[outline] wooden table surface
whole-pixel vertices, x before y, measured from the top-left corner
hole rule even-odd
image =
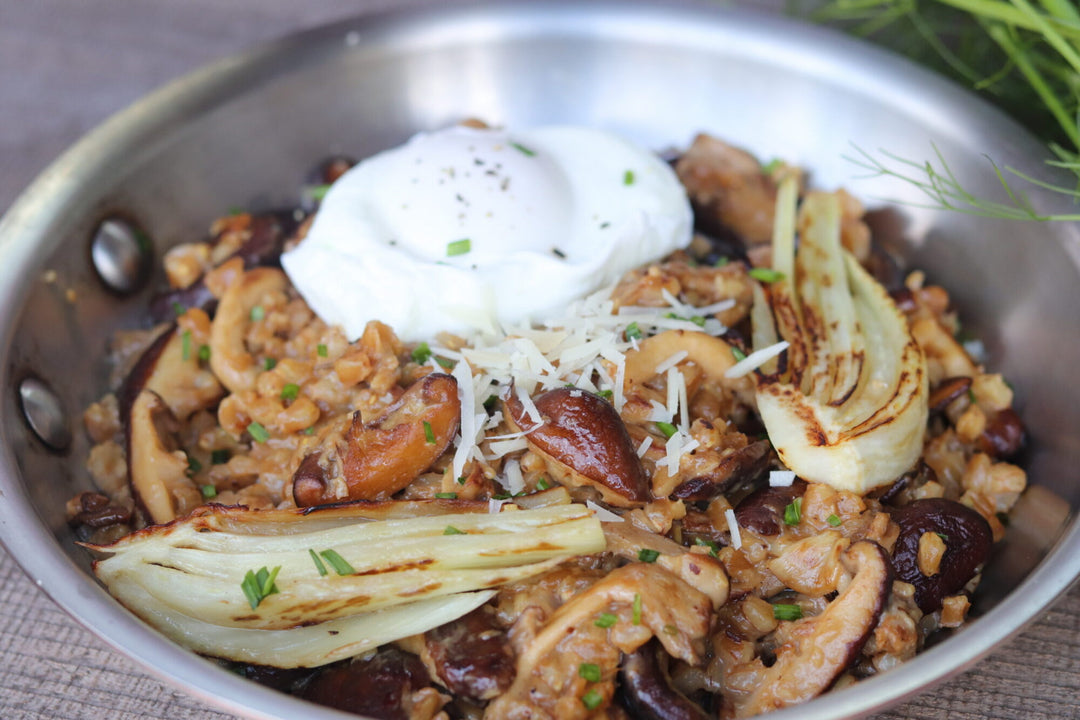
[[[396,4],[393,0],[123,0],[0,0],[0,210],[6,209],[25,185],[68,145],[112,113],[170,79],[207,62],[293,30]],[[31,718],[205,720],[229,717],[158,681],[71,620],[29,582],[10,557],[0,549],[0,720]],[[1080,589],[1074,589],[1034,625],[965,674],[878,718],[937,720],[1002,720],[1080,718]],[[437,0],[411,0],[415,5]]]

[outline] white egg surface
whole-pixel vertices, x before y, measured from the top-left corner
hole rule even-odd
[[[572,301],[615,281],[625,272],[689,244],[692,230],[692,212],[684,191],[671,168],[656,155],[608,132],[577,127],[553,126],[517,132],[458,126],[416,135],[404,145],[367,158],[338,179],[328,190],[306,239],[282,258],[283,267],[303,297],[325,322],[342,325],[351,341],[360,336],[367,322],[376,318],[390,325],[405,342],[432,339],[438,332],[482,333],[559,314]]]

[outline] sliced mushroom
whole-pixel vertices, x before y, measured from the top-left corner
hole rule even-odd
[[[241,257],[245,269],[264,266],[275,267],[280,266],[280,257],[286,240],[296,232],[297,223],[292,210],[283,210],[252,216],[249,237],[231,257]],[[188,287],[156,295],[150,301],[150,314],[155,322],[165,322],[175,317],[175,307],[198,308],[213,313],[217,299],[201,278]]]
[[[798,620],[787,636],[787,641],[776,649],[776,662],[766,669],[759,658],[752,663],[758,665],[761,681],[747,697],[735,700],[735,717],[749,717],[807,701],[826,691],[857,658],[876,625],[887,602],[892,585],[893,571],[887,554],[878,544],[866,540],[852,545],[840,560],[854,576],[842,593],[819,616]]]
[[[384,647],[369,657],[355,659],[327,668],[311,679],[300,693],[302,697],[318,704],[357,714],[385,720],[414,720],[410,711],[414,693],[429,687],[432,680],[417,656],[392,647]]]
[[[669,330],[641,341],[637,349],[626,352],[625,385],[628,393],[636,385],[643,385],[657,375],[656,368],[677,353],[687,352],[686,361],[693,362],[702,368],[706,376],[723,379],[724,372],[736,363],[731,346],[721,339],[701,332],[680,330]]]
[[[703,639],[709,631],[712,607],[710,598],[655,564],[633,563],[614,570],[603,579],[559,608],[535,638],[518,657],[517,675],[511,688],[488,706],[484,718],[549,718],[563,720],[583,720],[594,713],[581,700],[588,691],[600,700],[597,712],[611,703],[620,655],[633,652],[655,635],[669,654],[693,665],[701,663]],[[600,679],[586,679],[580,671],[582,664],[596,665]],[[605,623],[596,624],[602,613],[614,615],[614,624]]]
[[[790,486],[764,487],[750,494],[739,503],[735,510],[736,518],[740,528],[748,529],[762,537],[778,536],[783,528],[783,515],[786,507],[805,493],[808,483],[797,478]]]
[[[178,420],[182,421],[198,410],[212,407],[224,395],[224,390],[213,374],[201,366],[197,347],[193,347],[190,336],[185,340],[185,331],[175,326],[161,334],[144,352],[131,371],[120,393],[120,409],[122,419],[130,413],[131,404],[143,389],[151,390],[158,394]]]
[[[293,496],[298,506],[304,507],[346,500],[372,500],[385,499],[402,489],[428,468],[443,454],[454,438],[460,422],[460,406],[456,380],[449,375],[434,372],[415,382],[380,418],[365,424],[358,413],[354,414],[351,426],[345,434],[343,446],[333,443],[321,451],[321,455],[310,454],[301,463],[293,479]],[[339,475],[344,483],[333,482]]]
[[[931,613],[941,608],[944,598],[960,592],[974,576],[989,557],[993,542],[992,531],[986,520],[976,511],[958,502],[942,498],[927,498],[914,501],[905,506],[889,510],[892,520],[899,525],[900,533],[893,552],[892,563],[899,579],[915,586],[915,601],[924,613]],[[945,550],[935,575],[927,576],[919,568],[919,543],[924,533],[937,533],[944,542]]]
[[[127,427],[127,449],[130,481],[134,495],[155,524],[163,524],[185,515],[202,503],[201,493],[187,474],[189,465],[185,453],[177,449],[174,435],[177,429],[177,421],[162,398],[151,390],[142,390],[133,402]]]
[[[476,700],[490,700],[509,688],[514,679],[515,657],[505,632],[498,626],[493,609],[486,605],[458,619],[429,631],[424,636],[424,646],[420,654],[425,663],[453,694]]]
[[[663,536],[639,528],[628,522],[602,523],[608,551],[631,561],[639,560],[643,549],[658,553],[655,561],[659,566],[681,578],[687,584],[705,594],[711,599],[714,609],[718,609],[727,600],[729,592],[729,580],[723,565],[718,559],[703,553],[697,553]]]
[[[718,453],[698,452],[696,456],[703,456],[707,461],[706,467],[699,467],[692,477],[681,484],[670,494],[672,498],[688,501],[709,501],[738,487],[749,484],[766,471],[769,465],[771,445],[768,440],[759,440],[739,449]]]
[[[707,720],[710,716],[699,706],[671,686],[670,678],[661,663],[662,650],[654,639],[624,658],[620,674],[621,683],[620,692],[622,701],[633,717],[643,720]]]
[[[525,432],[530,449],[546,461],[550,472],[562,483],[576,487],[589,486],[599,491],[604,501],[616,506],[628,507],[649,501],[649,482],[626,427],[612,405],[594,394],[573,388],[559,388],[541,394],[532,399],[543,421],[540,425],[527,415],[523,404],[512,390],[503,399],[504,415],[516,430]]]
[[[210,344],[210,364],[216,376],[231,393],[254,389],[260,367],[245,346],[245,336],[252,309],[271,293],[284,292],[289,286],[288,278],[281,270],[270,268],[256,268],[246,272],[230,285],[221,299],[211,327]]]

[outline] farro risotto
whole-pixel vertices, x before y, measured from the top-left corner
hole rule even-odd
[[[794,705],[912,658],[938,629],[964,626],[971,594],[1027,478],[1012,460],[1025,443],[1008,382],[982,367],[978,342],[966,341],[945,290],[900,267],[872,238],[861,204],[845,192],[810,191],[796,167],[757,158],[703,134],[670,162],[694,210],[694,234],[688,246],[628,273],[543,321],[405,342],[384,322],[369,320],[356,340],[316,315],[281,268],[281,256],[305,241],[317,207],[257,214],[236,211],[213,222],[208,240],[177,245],[163,259],[169,285],[151,303],[152,328],[122,332],[114,341],[114,389],[84,411],[93,445],[86,465],[99,490],[70,500],[68,517],[95,556],[95,574],[123,604],[167,636],[248,676],[314,702],[377,718],[738,718]],[[352,165],[339,157],[320,168],[330,188]]]

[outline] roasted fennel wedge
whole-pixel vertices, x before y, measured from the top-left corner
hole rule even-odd
[[[757,375],[757,405],[768,434],[782,461],[801,478],[861,494],[894,480],[913,465],[921,453],[927,419],[928,375],[924,355],[910,334],[906,319],[884,289],[841,244],[841,202],[836,195],[818,192],[807,194],[797,212],[797,182],[792,177],[780,183],[773,244],[773,268],[779,276],[767,289],[757,288],[752,316],[754,348],[760,349],[785,339],[789,344],[784,363],[770,360]],[[796,251],[796,226],[800,240]]]
[[[543,572],[571,556],[602,551],[606,544],[599,520],[583,505],[567,504],[521,510],[511,507],[497,513],[476,512],[480,503],[466,503],[461,513],[445,514],[446,504],[431,504],[432,515],[398,519],[388,505],[361,503],[337,507],[325,515],[297,510],[256,511],[210,506],[183,520],[144,529],[110,545],[89,547],[106,558],[94,562],[94,571],[110,592],[144,620],[177,641],[207,655],[281,667],[312,667],[354,655],[390,641],[425,631],[469,612],[492,596],[489,589]],[[260,588],[252,589],[253,577],[261,571]]]

